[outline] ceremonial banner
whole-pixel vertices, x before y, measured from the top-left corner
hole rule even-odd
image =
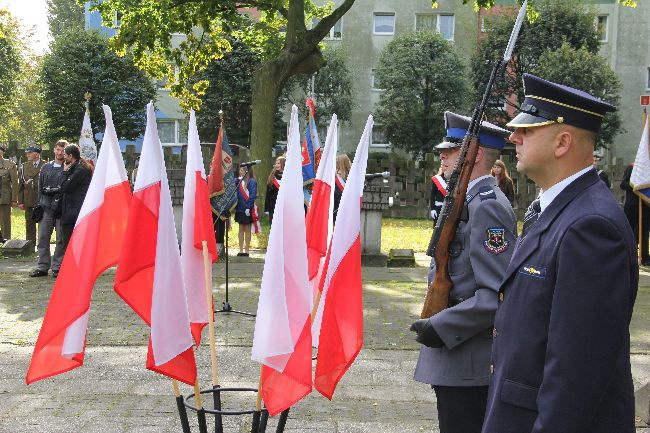
[[[310,285],[315,299],[319,299],[317,293],[325,258],[332,234],[333,223],[334,189],[336,174],[336,157],[338,141],[338,122],[336,114],[333,114],[328,130],[323,154],[313,186],[313,192],[306,218],[307,235],[308,270]],[[324,298],[320,297],[319,306],[312,325],[312,343],[314,347],[318,347],[318,335],[320,331],[320,323],[322,316]]]
[[[147,108],[147,122],[140,162],[131,203],[124,243],[119,260],[115,283],[115,291],[151,328],[146,368],[191,385],[196,382],[196,370],[185,289],[181,269],[180,256],[175,228],[170,194],[161,143],[158,135],[153,103],[148,103]]]
[[[215,146],[215,152],[211,164],[210,175],[208,181],[208,191],[210,195],[210,201],[213,212],[221,217],[224,221],[228,212],[232,212],[237,203],[237,184],[234,173],[232,151],[229,145],[225,129],[221,126],[219,130],[218,140]]]
[[[200,343],[202,329],[208,322],[208,312],[213,306],[207,306],[202,241],[206,240],[212,264],[217,260],[216,242],[212,219],[207,183],[196,122],[195,112],[191,109],[188,133],[187,159],[184,192],[182,229],[181,262],[183,278],[187,294],[188,309],[192,334],[197,347]],[[207,270],[212,276],[212,268]]]
[[[355,154],[354,160],[341,198],[331,244],[325,266],[322,292],[325,299],[319,342],[319,348],[314,383],[317,390],[330,400],[338,383],[360,351],[363,343],[363,318],[360,231],[360,222],[361,202],[367,164],[369,141],[372,132],[373,118],[369,116]]]
[[[85,341],[92,289],[96,279],[103,271],[117,263],[123,241],[131,196],[130,188],[112,119],[112,114],[109,106],[104,106],[106,129],[96,167],[56,280],[27,374],[26,382],[29,383],[71,370],[84,364]]]
[[[292,110],[288,141],[287,158],[281,187],[278,193],[266,254],[257,313],[252,351],[252,359],[262,364],[261,390],[265,404],[270,414],[274,415],[288,408],[311,392],[312,386],[310,315],[312,293],[308,284],[305,218],[301,190],[300,140],[297,109],[294,104]]]
[[[97,161],[97,150],[95,142],[94,142],[92,129],[89,117],[89,111],[85,110],[84,117],[79,141],[80,153],[82,158],[92,163],[93,167]]]
[[[641,199],[650,204],[650,158],[649,141],[650,133],[649,134],[650,125],[649,124],[650,120],[645,116],[644,126],[640,142],[638,148],[633,168],[630,179],[630,183],[634,191]]]
[[[301,150],[302,158],[302,167],[303,183],[306,185],[313,182],[320,162],[321,154],[321,148],[317,128],[315,121],[315,107],[312,99],[308,98],[306,102],[308,109],[308,121],[305,136]]]

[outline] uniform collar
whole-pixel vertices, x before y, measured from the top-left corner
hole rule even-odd
[[[545,191],[541,191],[539,196],[540,206],[541,210],[540,213],[544,211],[563,190],[576,179],[586,173],[590,170],[593,170],[593,166],[591,165],[560,181]]]
[[[495,180],[493,176],[489,174],[487,174],[474,179],[474,180],[470,181],[467,188],[467,195],[469,196],[470,191],[480,183],[481,183],[486,180],[492,179],[493,181]]]

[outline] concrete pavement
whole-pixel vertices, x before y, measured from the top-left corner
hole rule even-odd
[[[170,380],[144,369],[149,329],[112,291],[113,269],[101,276],[93,294],[85,366],[70,372],[29,386],[24,385],[25,374],[53,285],[52,277],[34,279],[26,276],[35,264],[35,259],[0,259],[0,397],[0,432],[180,432]],[[418,314],[424,294],[428,257],[418,254],[416,268],[363,268],[365,345],[357,360],[340,383],[331,403],[315,392],[291,409],[286,432],[351,433],[374,432],[390,433],[437,432],[435,398],[430,388],[412,380],[418,347],[407,327]],[[222,386],[257,387],[259,366],[249,359],[255,319],[233,313],[216,315],[219,373]],[[633,370],[639,395],[647,392],[650,373],[650,273],[641,273],[640,289],[631,330]],[[229,301],[234,309],[255,312],[263,263],[262,254],[254,252],[251,258],[230,257]],[[209,351],[203,346],[196,352],[202,389],[209,387],[211,379]],[[253,407],[254,395],[239,394],[224,395],[224,406],[231,409]],[[223,263],[214,266],[215,306],[225,300]],[[251,419],[227,417],[227,432],[246,432]],[[638,432],[650,432],[650,428],[638,419]],[[194,431],[198,431],[195,418],[191,417]],[[192,390],[184,385],[181,390],[187,394]],[[205,345],[208,331],[203,331]]]

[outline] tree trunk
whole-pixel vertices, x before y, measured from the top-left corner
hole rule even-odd
[[[282,71],[274,61],[263,64],[254,74],[253,79],[252,109],[251,156],[253,160],[260,159],[262,163],[255,167],[258,184],[258,203],[266,192],[266,181],[273,165],[272,149],[274,145],[273,128],[275,116],[277,109],[277,99],[283,82]]]

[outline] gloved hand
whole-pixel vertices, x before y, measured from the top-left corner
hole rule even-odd
[[[269,216],[270,214],[267,210],[265,213],[266,216]]]
[[[416,341],[426,346],[434,348],[439,348],[444,346],[444,343],[440,337],[435,330],[429,319],[420,319],[415,322],[411,325],[410,330],[417,333],[416,337]]]
[[[245,209],[245,214],[246,216],[250,216],[250,209]]]
[[[437,211],[435,210],[431,210],[431,217],[432,219],[436,219],[437,217]]]

